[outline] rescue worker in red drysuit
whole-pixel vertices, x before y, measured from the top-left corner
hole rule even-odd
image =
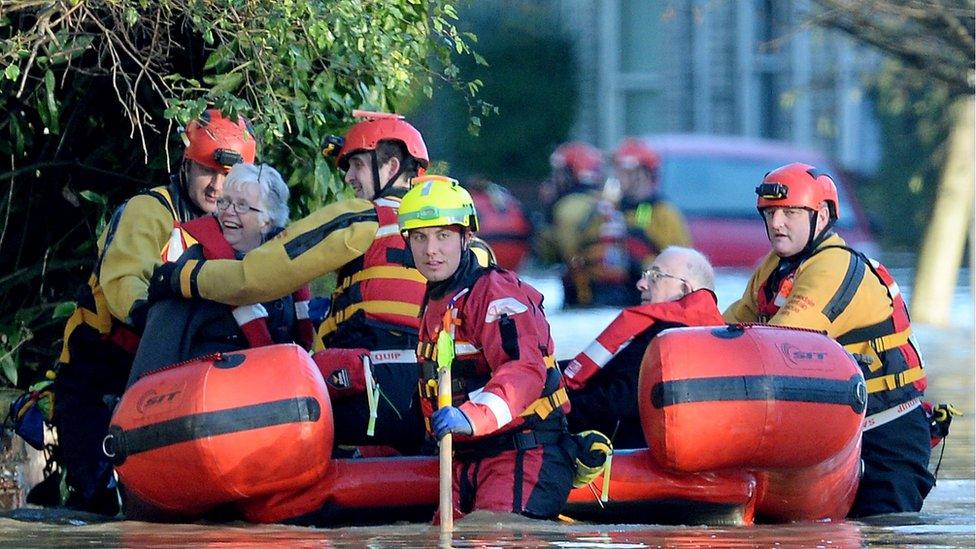
[[[637,282],[642,304],[624,309],[599,336],[565,366],[564,377],[572,405],[568,419],[571,432],[594,430],[610,434],[614,449],[647,448],[640,421],[637,390],[641,364],[646,348],[654,337],[666,329],[675,327],[723,325],[724,321],[718,308],[714,288],[714,273],[706,258],[694,249],[672,246],[661,252]]]
[[[455,180],[421,182],[405,195],[398,216],[416,264],[428,281],[422,316],[418,352],[422,365],[421,388],[424,410],[436,439],[452,432],[455,436],[453,499],[455,517],[479,510],[515,513],[534,518],[555,518],[566,502],[574,478],[574,458],[565,446],[568,436],[564,415],[570,406],[553,355],[553,343],[542,306],[542,295],[510,272],[497,267],[482,268],[475,259],[468,244],[478,224],[472,198]],[[450,365],[453,378],[452,396],[454,405],[434,410],[436,399],[436,360],[445,337],[454,357]]]
[[[253,129],[247,119],[226,117],[218,109],[208,109],[197,119],[190,121],[182,133],[185,148],[180,169],[168,184],[144,191],[131,198],[116,210],[98,241],[98,254],[88,284],[80,289],[75,310],[66,323],[61,354],[58,358],[54,422],[58,431],[59,461],[67,474],[68,498],[66,504],[70,508],[112,515],[119,511],[119,498],[115,488],[112,468],[102,450],[102,441],[107,433],[112,410],[111,403],[124,391],[147,312],[147,290],[154,267],[162,263],[161,254],[178,224],[214,212],[227,173],[235,163],[255,161],[256,141]]]
[[[226,305],[199,299],[190,300],[172,299],[154,303],[147,316],[146,332],[140,343],[129,379],[129,385],[151,370],[216,352],[227,352],[281,343],[296,343],[308,350],[313,344],[314,328],[307,314],[309,287],[305,285],[295,293],[276,300],[231,308]],[[194,259],[233,259],[238,258],[280,232],[287,223],[289,190],[278,171],[267,165],[238,164],[231,169],[224,183],[223,195],[217,202],[217,217],[206,216],[181,224],[179,237],[172,238],[167,250],[192,242],[183,254]]]
[[[907,308],[896,283],[883,265],[846,246],[845,241],[831,230],[841,211],[836,188],[830,176],[808,165],[793,162],[768,173],[756,189],[758,210],[763,218],[772,249],[752,277],[743,296],[723,313],[727,322],[764,322],[769,324],[823,330],[857,358],[866,379],[868,398],[862,452],[864,471],[850,516],[859,517],[893,512],[918,511],[935,480],[927,468],[930,456],[930,425],[920,403],[926,383],[922,361],[913,341]]]

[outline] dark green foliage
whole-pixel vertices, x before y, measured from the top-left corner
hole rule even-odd
[[[886,69],[874,86],[872,94],[877,106],[883,155],[878,173],[860,189],[859,195],[867,211],[885,212],[884,216],[877,216],[878,236],[884,248],[894,251],[916,251],[929,220],[945,155],[941,148],[952,124],[948,117],[949,99],[944,88],[915,85],[904,77],[905,73],[892,65]]]
[[[479,114],[478,83],[463,81],[454,60],[471,54],[467,43],[475,38],[458,32],[455,8],[445,0],[304,0],[118,0],[107,2],[4,0],[0,13],[0,360],[48,367],[59,350],[63,314],[77,287],[86,281],[94,258],[94,243],[106,219],[117,206],[140,189],[164,183],[179,164],[182,147],[176,130],[211,104],[252,118],[260,138],[258,160],[276,166],[292,188],[294,214],[303,214],[347,191],[329,162],[318,152],[326,134],[343,132],[351,122],[352,109],[397,110],[416,89],[429,96],[436,80],[458,90]]]
[[[475,4],[464,13],[463,24],[478,37],[477,52],[487,61],[487,66],[478,65],[473,57],[466,57],[458,62],[462,73],[485,83],[479,97],[497,108],[497,115],[482,119],[477,136],[469,132],[467,110],[457,96],[440,90],[434,94],[434,99],[416,114],[418,124],[427,137],[432,156],[447,160],[452,175],[464,178],[477,173],[500,182],[541,180],[549,173],[548,154],[560,143],[566,140],[575,119],[579,92],[577,63],[571,38],[558,32],[554,15],[557,11],[554,3],[493,2],[488,6]]]

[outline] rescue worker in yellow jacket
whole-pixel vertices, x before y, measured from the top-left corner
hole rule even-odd
[[[350,446],[373,445],[392,446],[404,454],[418,453],[424,437],[416,387],[416,349],[419,314],[426,281],[415,268],[397,225],[397,209],[413,177],[423,174],[430,160],[421,134],[398,115],[386,113],[363,113],[366,119],[351,127],[338,154],[338,164],[357,197],[331,204],[290,225],[275,238],[247,253],[242,260],[191,260],[164,265],[154,276],[152,295],[161,298],[172,294],[197,297],[231,305],[242,305],[276,299],[289,294],[307,282],[331,271],[339,274],[329,313],[319,329],[315,360],[327,382],[333,402],[336,445]],[[489,263],[487,249],[480,247],[480,260]]]
[[[351,127],[337,156],[337,163],[358,199],[370,201],[379,226],[365,253],[340,266],[328,314],[319,328],[315,359],[328,383],[333,405],[336,443],[342,445],[385,445],[394,447],[404,454],[416,454],[423,442],[422,423],[416,391],[415,352],[420,309],[426,280],[415,267],[397,225],[397,213],[401,199],[410,187],[410,180],[423,174],[429,163],[427,148],[419,131],[396,114],[369,113],[367,118]]]
[[[678,209],[660,193],[660,156],[649,146],[637,138],[629,138],[620,143],[613,155],[615,175],[619,182],[621,195],[620,208],[624,214],[627,230],[627,252],[633,263],[646,270],[660,252],[669,246],[690,247],[692,239],[686,221]]]
[[[545,211],[545,218],[537,238],[536,247],[539,258],[548,263],[560,262],[564,268],[562,279],[565,304],[570,305],[622,305],[637,301],[637,296],[631,287],[626,264],[625,241],[625,227],[622,215],[613,201],[605,200],[602,194],[604,180],[602,152],[590,145],[582,142],[568,142],[557,147],[550,156],[552,171],[551,179],[542,185],[540,193]]]
[[[893,278],[884,266],[851,248],[831,230],[840,210],[836,187],[830,176],[808,165],[793,162],[768,173],[756,189],[759,208],[772,249],[752,277],[743,296],[726,310],[723,317],[730,322],[759,322],[826,331],[857,358],[867,383],[868,397],[862,452],[864,471],[850,516],[858,517],[893,512],[918,511],[935,481],[927,469],[930,456],[930,426],[920,402],[926,383],[922,360],[910,336],[911,328],[907,308]]]
[[[242,118],[230,119],[214,108],[187,124],[182,136],[186,146],[180,169],[168,185],[156,187],[134,196],[116,210],[98,241],[98,256],[88,284],[80,289],[76,309],[67,322],[57,371],[54,421],[58,431],[61,463],[66,472],[69,494],[66,504],[72,508],[112,515],[120,510],[111,467],[102,451],[102,441],[107,431],[112,410],[111,401],[124,391],[147,311],[147,290],[153,269],[162,263],[161,255],[178,224],[215,211],[226,174],[234,163],[255,161],[256,139],[249,122]]]

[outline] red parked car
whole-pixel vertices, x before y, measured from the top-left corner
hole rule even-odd
[[[868,221],[839,170],[822,153],[781,142],[734,137],[695,135],[657,135],[644,138],[661,156],[661,190],[682,212],[688,221],[695,248],[705,254],[715,266],[753,268],[770,249],[764,226],[756,209],[756,197],[754,190],[768,171],[792,162],[802,162],[815,166],[831,175],[837,185],[840,203],[840,217],[834,228],[852,246],[871,256],[877,255],[878,248],[871,234]]]

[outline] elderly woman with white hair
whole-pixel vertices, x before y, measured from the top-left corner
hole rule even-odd
[[[237,164],[230,171],[224,183],[223,193],[216,203],[216,215],[225,239],[240,256],[261,244],[282,229],[288,222],[288,204],[289,190],[278,172],[272,167],[265,165]]]
[[[308,316],[309,289],[305,286],[293,294],[271,302],[233,307],[200,299],[184,300],[164,300],[153,304],[147,316],[146,328],[137,352],[129,381],[130,386],[145,372],[170,364],[216,352],[225,352],[278,343],[297,343],[308,349],[312,344],[314,329]],[[173,258],[175,249],[187,248],[175,261],[183,262],[194,259],[237,259],[280,232],[287,223],[289,190],[278,171],[267,165],[237,164],[229,172],[223,186],[223,194],[216,202],[216,215],[204,217],[184,224],[175,232],[163,257]]]

